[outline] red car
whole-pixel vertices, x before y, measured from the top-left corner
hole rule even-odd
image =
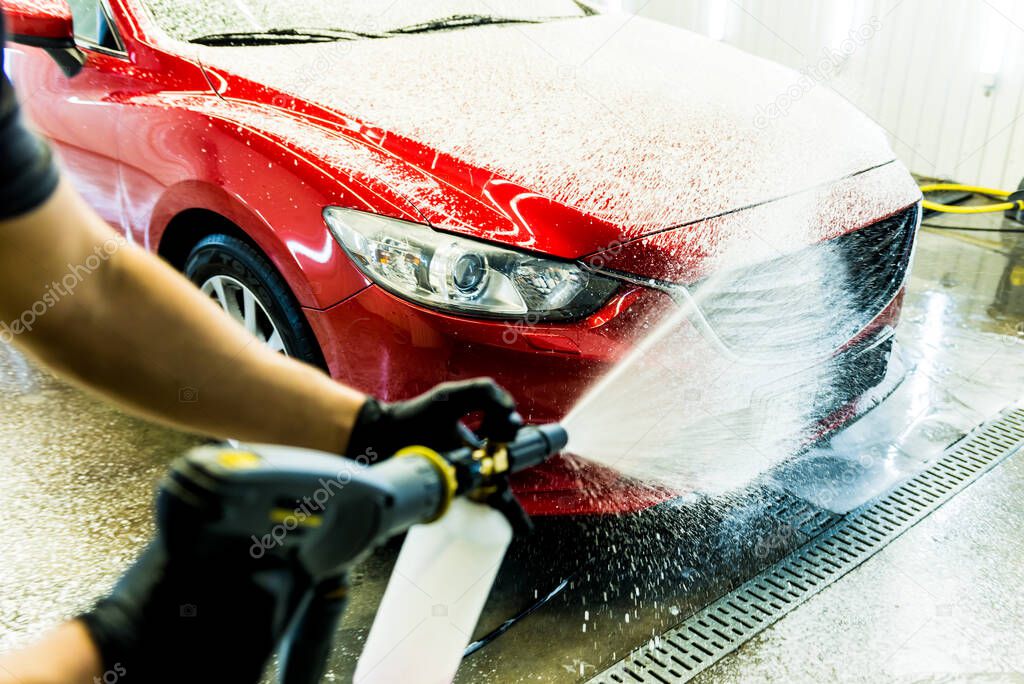
[[[273,348],[326,368],[335,378],[387,399],[408,397],[444,380],[489,374],[514,392],[528,421],[559,420],[639,337],[713,275],[719,285],[688,317],[696,359],[794,352],[827,338],[842,387],[829,398],[825,420],[846,421],[853,401],[884,376],[918,220],[918,190],[877,126],[819,83],[706,38],[640,18],[604,15],[575,0],[491,0],[485,5],[467,0],[349,3],[134,0],[4,0],[11,40],[7,63],[30,120],[54,145],[68,174],[104,219],[175,266]],[[581,469],[561,462],[531,473],[516,486],[529,512],[541,514],[616,512],[646,507],[671,493],[630,491],[631,483],[606,474],[601,496],[580,496]],[[807,303],[803,292],[842,282],[852,303],[842,316],[787,330]],[[829,272],[807,267],[826,253],[838,267]]]

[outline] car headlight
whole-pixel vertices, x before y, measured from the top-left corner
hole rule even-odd
[[[335,238],[360,269],[375,283],[399,296],[432,308],[494,318],[516,318],[533,315],[539,320],[566,320],[587,316],[607,301],[618,287],[618,281],[589,272],[576,264],[539,257],[436,231],[426,226],[350,209],[330,207],[323,212],[326,222]]]

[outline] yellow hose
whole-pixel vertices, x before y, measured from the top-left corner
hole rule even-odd
[[[922,204],[924,209],[943,213],[958,214],[975,214],[994,213],[1015,210],[1024,210],[1024,200],[1005,201],[1001,203],[963,207],[959,206],[941,204],[925,199]],[[967,192],[1007,200],[1014,191],[1010,191],[966,185],[947,183],[921,185],[920,189],[924,194],[939,191],[954,191]]]

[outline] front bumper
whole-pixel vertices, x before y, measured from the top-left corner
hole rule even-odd
[[[525,419],[533,424],[560,420],[611,367],[633,348],[634,341],[679,308],[665,292],[627,286],[602,310],[582,321],[567,325],[532,324],[528,321],[501,322],[456,318],[410,304],[373,285],[328,310],[306,310],[306,314],[321,343],[331,374],[338,380],[386,400],[406,399],[427,390],[442,381],[490,376],[514,395]],[[567,454],[516,477],[513,487],[528,513],[535,515],[590,515],[635,512],[677,496],[681,493],[643,484]],[[735,387],[750,387],[750,373],[768,382],[762,367],[745,368],[721,353],[720,345],[686,319],[677,321],[670,349],[652,350],[659,369],[701,390],[703,404],[719,415],[746,411],[759,401],[759,392],[737,393]],[[893,323],[900,312],[898,299],[861,335],[866,338]],[[841,423],[853,417],[848,408],[844,415],[831,421]]]

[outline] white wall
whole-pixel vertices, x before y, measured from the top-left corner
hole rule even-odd
[[[745,50],[801,70],[825,64],[823,86],[835,88],[888,130],[896,153],[917,173],[955,178],[960,181],[1015,189],[1024,171],[1024,0],[609,0],[604,4],[718,37]]]

